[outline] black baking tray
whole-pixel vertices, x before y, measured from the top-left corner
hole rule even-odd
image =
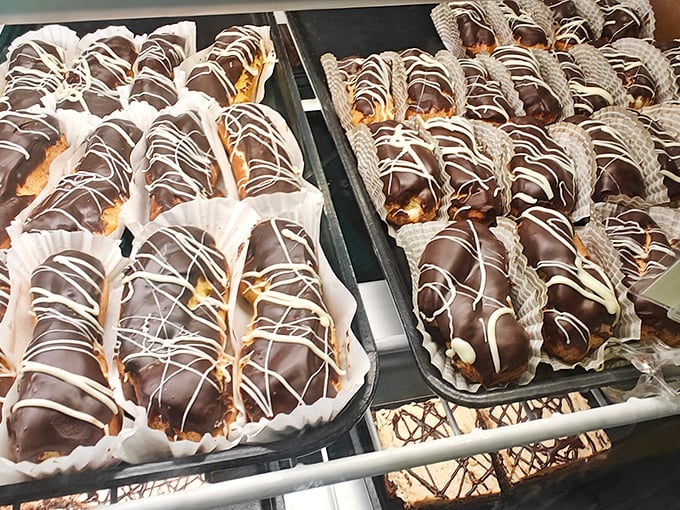
[[[352,55],[364,56],[388,50],[396,51],[411,47],[418,47],[433,54],[444,48],[431,20],[430,13],[436,4],[333,10],[316,10],[287,12],[288,24],[299,51],[302,63],[319,102],[329,133],[336,145],[339,157],[344,165],[347,178],[368,231],[373,250],[385,276],[401,320],[419,371],[430,389],[436,394],[450,401],[470,407],[483,407],[510,402],[635,381],[641,374],[630,365],[593,372],[578,369],[554,372],[548,365],[539,364],[535,380],[524,386],[515,386],[473,393],[458,389],[443,379],[438,369],[431,363],[429,354],[422,345],[422,336],[417,329],[411,297],[411,281],[409,268],[405,255],[387,232],[386,226],[375,210],[357,168],[357,161],[334,109],[320,59],[324,53],[332,53],[339,58]]]
[[[287,39],[271,13],[248,14],[174,18],[161,18],[65,23],[81,36],[96,29],[112,25],[125,25],[135,34],[147,33],[160,26],[183,20],[194,20],[197,25],[197,49],[208,47],[218,32],[232,25],[253,24],[270,26],[278,60],[272,78],[267,82],[264,102],[284,115],[304,154],[305,178],[321,190],[324,198],[324,213],[321,220],[320,243],[329,262],[338,277],[353,295],[357,303],[357,309],[352,325],[352,329],[369,357],[371,367],[361,388],[336,418],[328,424],[304,429],[297,434],[278,441],[261,445],[239,445],[229,450],[134,465],[123,464],[101,470],[62,474],[47,478],[0,486],[0,505],[86,492],[155,480],[202,473],[208,475],[227,469],[233,470],[233,476],[238,476],[239,468],[270,463],[316,451],[332,443],[348,433],[369,407],[377,386],[378,360],[375,344],[348,252],[308,121],[303,110],[288,53]],[[0,53],[4,54],[9,42],[18,35],[39,26],[25,26],[5,27],[11,37],[0,37]]]

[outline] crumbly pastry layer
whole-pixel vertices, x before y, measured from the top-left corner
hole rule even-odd
[[[564,120],[578,125],[589,135],[595,155],[597,170],[597,177],[592,194],[594,202],[601,202],[620,195],[631,197],[643,197],[645,193],[645,187],[641,167],[633,158],[621,134],[612,126],[585,116],[574,116]]]
[[[425,127],[437,142],[444,164],[444,172],[448,176],[453,192],[448,212],[451,219],[477,219],[487,224],[493,223],[496,216],[503,214],[502,193],[494,175],[494,161],[482,151],[476,140],[472,124],[461,117],[451,118],[432,118],[425,123]]]
[[[58,120],[54,115],[44,112],[22,111],[13,112],[9,111],[0,115],[0,247],[8,247],[10,240],[5,229],[23,209],[30,205],[47,183],[49,175],[49,167],[53,159],[66,149],[66,143],[60,132]]]
[[[203,92],[212,97],[222,106],[255,100],[258,86],[267,55],[264,37],[255,27],[246,25],[226,28],[216,36],[215,41],[208,53],[207,60],[196,65],[189,73],[187,80],[187,87],[191,90]]]
[[[150,427],[162,430],[172,439],[198,440],[205,434],[219,434],[231,416],[230,368],[224,351],[228,328],[226,299],[229,283],[229,270],[223,255],[217,250],[213,238],[206,232],[194,227],[173,226],[161,228],[141,244],[124,277],[124,291],[118,328],[117,353],[125,383],[130,386],[136,402],[146,408]]]
[[[467,220],[450,223],[427,244],[419,261],[419,273],[417,299],[419,315],[434,341],[444,349],[451,362],[468,380],[488,387],[516,380],[527,368],[530,352],[529,336],[517,320],[510,298],[511,284],[508,274],[507,254],[504,246],[487,227],[475,221]]]
[[[107,381],[102,342],[103,327],[101,323],[108,299],[106,274],[100,261],[83,252],[68,250],[51,256],[34,270],[31,279],[32,310],[36,318],[32,337],[17,371],[18,396],[9,413],[8,429],[17,459],[38,462],[51,457],[67,455],[78,446],[95,444],[107,434],[115,434],[120,428],[122,417]]]
[[[218,167],[208,139],[204,132],[197,112],[190,110],[176,115],[168,113],[159,115],[146,133],[148,167],[145,172],[145,176],[150,198],[150,220],[178,204],[199,198],[210,198],[221,195],[216,187],[218,176]]]
[[[383,184],[387,221],[395,226],[426,221],[434,219],[440,206],[442,195],[441,185],[438,180],[439,168],[434,152],[434,146],[423,139],[417,131],[403,123],[395,121],[385,121],[371,124],[369,128],[374,141],[378,159],[379,177]]]
[[[41,104],[41,99],[47,95],[56,92],[65,78],[65,49],[47,41],[29,40],[15,48],[8,57],[8,69],[5,79],[5,86],[0,103],[0,110],[23,110]]]
[[[620,306],[614,289],[604,270],[588,257],[587,251],[576,235],[571,221],[564,215],[554,210],[543,207],[535,206],[524,211],[520,217],[517,229],[521,243],[529,264],[535,269],[546,284],[548,300],[543,313],[543,347],[546,352],[568,363],[576,363],[591,353],[611,336],[620,317]]]
[[[184,49],[185,41],[181,36],[169,34],[160,34],[154,33],[149,36],[142,45],[136,63],[137,72],[132,84],[129,98],[129,102],[145,101],[159,110],[165,107],[173,105],[177,100],[178,96],[174,83],[174,70],[186,57]]]
[[[603,430],[596,430],[574,436],[558,438],[502,450],[497,453],[503,487],[510,487],[538,476],[544,476],[556,470],[577,465],[609,450],[611,446],[608,436]],[[545,419],[555,414],[567,414],[590,409],[586,399],[576,392],[565,396],[549,397],[497,406],[479,411],[486,428],[495,428],[527,422],[532,419]]]
[[[514,111],[503,93],[499,82],[492,79],[483,64],[477,60],[465,58],[458,60],[466,78],[466,105],[465,118],[483,121],[498,125],[508,121],[514,115]]]
[[[301,170],[294,165],[290,149],[283,135],[273,124],[264,107],[255,103],[243,103],[230,106],[223,110],[218,121],[220,137],[229,157],[232,170],[236,178],[239,194],[243,198],[282,192],[292,193],[301,189]]]
[[[239,353],[240,373],[239,387],[248,420],[254,421],[292,412],[301,405],[310,405],[322,398],[334,397],[340,389],[345,370],[341,367],[334,323],[326,305],[319,273],[316,248],[313,241],[301,225],[281,218],[274,218],[258,223],[252,230],[239,292],[252,304],[252,315]]]
[[[489,22],[483,8],[480,3],[467,0],[457,0],[446,3],[455,17],[462,43],[469,55],[472,56],[482,52],[489,53],[497,46],[497,39],[492,26]]]
[[[589,116],[601,109],[615,104],[612,94],[603,87],[587,79],[585,75],[572,55],[566,51],[553,51],[551,54],[555,57],[559,64],[567,79],[570,93],[574,103],[574,113],[577,115],[585,115]]]
[[[57,105],[60,108],[86,111],[99,116],[105,116],[121,108],[120,97],[116,88],[131,82],[133,73],[132,67],[137,56],[137,51],[133,41],[127,37],[120,35],[116,35],[97,40],[82,52],[68,71],[66,77],[66,85],[59,95]]]
[[[130,121],[119,119],[109,119],[94,129],[87,139],[85,152],[74,172],[61,178],[52,193],[39,203],[26,221],[23,228],[24,232],[59,230],[72,231],[87,231],[100,235],[107,235],[118,229],[118,215],[121,205],[129,198],[132,169],[130,161],[131,152],[141,137],[143,132]]]
[[[543,80],[538,61],[530,49],[517,46],[502,46],[495,49],[492,56],[503,64],[511,76],[514,85],[524,106],[526,114],[533,116],[546,123],[554,122],[561,115],[562,107],[559,99],[547,83]]]
[[[512,174],[511,194],[512,192],[511,210],[514,215],[518,215],[529,207],[536,205],[551,207],[565,214],[570,214],[574,207],[576,198],[575,168],[565,150],[551,138],[543,124],[532,117],[514,117],[508,122],[500,127],[512,140],[514,152],[510,162],[510,170]]]
[[[642,337],[656,336],[669,345],[674,346],[680,344],[680,325],[668,317],[667,310],[662,306],[644,297],[642,293],[655,279],[673,265],[678,258],[677,247],[667,236],[647,212],[639,209],[631,209],[605,219],[605,232],[618,252],[624,276],[624,284],[628,289],[628,296],[634,304],[636,313],[642,320]]]
[[[399,52],[405,68],[407,84],[407,104],[406,117],[417,116],[423,118],[435,116],[449,117],[456,113],[455,100],[451,76],[445,66],[428,53],[416,48],[410,48]]]
[[[444,506],[456,503],[462,504],[487,498],[492,498],[500,495],[500,488],[491,457],[488,453],[474,456],[392,472],[385,475],[385,483],[388,494],[401,500],[407,508]],[[374,416],[381,447],[385,449],[420,443],[453,436],[454,431],[448,419],[442,403],[439,399],[432,399],[424,402],[412,403],[393,409],[379,409]],[[476,411],[450,404],[452,415],[459,429],[465,433],[470,431],[477,421]]]

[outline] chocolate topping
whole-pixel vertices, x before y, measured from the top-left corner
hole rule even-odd
[[[4,260],[0,260],[0,323],[3,320],[9,303],[11,288],[11,283],[8,266]],[[0,348],[0,360],[2,357],[2,353]]]
[[[442,196],[440,184],[437,179],[439,168],[434,153],[434,147],[421,138],[417,131],[402,123],[390,120],[371,124],[370,129],[374,140],[378,158],[378,167],[386,201],[387,220],[396,225],[430,220],[435,217]]]
[[[18,370],[18,399],[11,409],[8,424],[11,439],[16,449],[17,459],[38,462],[49,456],[68,454],[79,445],[95,445],[105,434],[117,432],[121,417],[106,378],[101,344],[103,329],[100,323],[101,306],[107,299],[102,295],[105,279],[103,265],[91,255],[71,250],[53,255],[34,270],[31,280],[32,308],[36,316],[33,335]]]
[[[138,71],[137,75],[133,81],[130,93],[130,102],[139,101],[145,101],[159,110],[176,102],[178,97],[173,80],[174,70],[185,58],[184,46],[185,42],[184,38],[170,34],[152,34],[142,45],[136,64]]]
[[[340,368],[333,322],[324,302],[316,252],[314,243],[301,225],[287,220],[274,218],[257,224],[252,231],[240,287],[241,291],[253,305],[253,315],[241,348],[239,357],[244,364],[240,377],[240,390],[248,419],[255,422],[264,417],[270,418],[281,413],[289,413],[302,404],[312,404],[321,398],[336,396],[344,371]]]
[[[612,42],[627,37],[640,38],[642,34],[642,19],[637,11],[633,7],[618,2],[614,2],[607,0],[599,0],[598,2],[605,19],[601,35],[601,39],[608,42]]]
[[[132,175],[130,156],[134,147],[143,134],[131,121],[119,119],[109,119],[98,126],[88,137],[84,155],[76,168],[75,173],[62,177],[51,194],[38,204],[24,225],[24,232],[51,230],[79,231],[83,230],[107,236],[117,226],[117,217],[114,225],[107,225],[107,210],[119,206],[129,198],[129,188]]]
[[[392,78],[390,65],[379,54],[373,54],[366,58],[363,62],[354,84],[353,94],[350,98],[354,124],[365,124],[392,119],[394,115],[394,106],[391,94],[391,82]]]
[[[496,124],[501,124],[507,121],[515,113],[505,97],[498,81],[491,80],[487,71],[483,64],[475,59],[458,59],[465,75],[467,87],[466,96],[467,107],[464,116],[470,119],[480,120]]]
[[[204,433],[213,434],[219,431],[227,411],[230,392],[227,388],[230,368],[224,364],[225,335],[228,329],[226,316],[227,306],[225,299],[228,290],[229,272],[224,256],[216,249],[214,239],[204,231],[194,227],[173,226],[161,228],[142,243],[124,278],[124,291],[118,328],[118,355],[133,386],[138,404],[147,408],[150,426],[164,429],[170,438],[200,438]]]
[[[663,43],[655,42],[656,46],[662,51],[672,69],[676,85],[676,87],[680,88],[680,39],[675,39],[667,43]]]
[[[546,123],[551,123],[559,117],[562,107],[558,98],[546,82],[542,78],[538,61],[529,49],[516,46],[504,46],[495,48],[492,56],[502,63],[510,74],[514,85],[524,106],[526,114],[533,116]]]
[[[576,115],[591,115],[595,112],[603,108],[614,104],[613,96],[604,88],[586,78],[583,72],[572,55],[566,51],[553,51],[552,54],[558,62],[568,81],[569,88],[574,104],[574,111]]]
[[[594,38],[592,30],[585,18],[581,16],[572,0],[544,0],[544,3],[549,6],[552,12],[554,21],[556,25],[555,32],[555,47],[559,49],[565,49],[577,44],[582,44],[592,41]]]
[[[530,353],[528,336],[516,318],[510,302],[511,285],[508,274],[506,249],[483,224],[468,220],[452,222],[427,244],[419,262],[419,275],[417,295],[419,314],[427,330],[465,377],[488,387],[514,380],[526,369]]]
[[[657,88],[655,80],[641,59],[636,55],[630,52],[618,49],[608,44],[599,47],[599,50],[609,63],[617,74],[627,92],[631,97],[628,107],[635,108],[639,108],[655,103]]]
[[[638,112],[638,119],[648,131],[654,143],[655,149],[660,166],[660,172],[663,177],[663,181],[668,191],[669,198],[672,204],[677,204],[680,200],[680,142],[660,124],[649,116]]]
[[[146,180],[152,203],[151,220],[160,212],[167,211],[175,205],[200,197],[211,198],[220,192],[215,187],[217,180],[217,171],[215,167],[215,160],[208,139],[203,131],[197,112],[188,111],[179,115],[163,114],[156,118],[146,134],[148,167],[146,171]]]
[[[406,70],[408,95],[406,117],[417,115],[426,117],[432,115],[452,116],[455,112],[455,100],[452,82],[447,69],[430,54],[419,49],[412,48],[399,52]]]
[[[576,244],[573,226],[568,218],[557,211],[537,206],[523,211],[518,226],[518,233],[528,262],[545,282],[547,287],[548,301],[544,312],[542,332],[544,339],[543,348],[549,353],[569,363],[578,362],[591,353],[613,334],[613,328],[619,319],[620,309],[616,294],[611,283],[602,268],[579,251]]]
[[[459,117],[453,117],[449,119],[435,118],[427,120],[425,127],[436,140],[444,162],[444,170],[449,177],[449,181],[453,189],[449,211],[449,218],[456,219],[477,218],[489,223],[493,222],[496,216],[503,214],[502,196],[493,172],[494,164],[493,160],[483,152],[477,143],[472,126],[469,122]]]
[[[13,384],[16,378],[16,373],[14,369],[11,365],[5,353],[0,348],[0,413],[1,413],[7,393]]]
[[[492,28],[487,19],[482,6],[478,3],[465,0],[458,0],[447,3],[455,17],[462,43],[470,55],[474,55],[482,51],[489,52],[493,51],[497,43],[496,37]]]
[[[536,23],[527,12],[522,9],[518,3],[513,0],[499,0],[498,4],[509,25],[517,44],[523,47],[547,49],[549,45],[547,35],[541,26]]]
[[[232,168],[237,175],[240,198],[283,192],[294,192],[301,190],[301,180],[300,169],[293,165],[290,149],[282,134],[275,128],[263,107],[255,103],[242,103],[225,108],[219,118],[220,134],[230,159]]]
[[[575,182],[575,169],[565,150],[552,139],[541,122],[532,117],[515,117],[508,123],[502,125],[500,129],[510,136],[513,143],[514,152],[509,165],[513,176],[511,190],[512,196],[511,207],[513,214],[517,215],[532,205],[539,205],[551,207],[567,215],[574,209],[576,195]]]
[[[605,201],[611,197],[622,195],[630,197],[644,197],[645,187],[640,166],[632,157],[629,150],[620,133],[611,126],[599,121],[583,116],[572,116],[564,121],[575,123],[585,130],[590,137],[596,158],[597,170],[597,178],[592,195],[593,201],[598,202]]]
[[[194,91],[201,92],[217,100],[218,104],[222,106],[227,106],[233,102],[237,94],[237,90],[233,82],[229,81],[225,75],[221,66],[216,61],[205,61],[194,66],[189,73],[186,83],[187,88]]]

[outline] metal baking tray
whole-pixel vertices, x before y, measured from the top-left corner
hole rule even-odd
[[[482,407],[610,385],[631,383],[639,377],[639,372],[630,365],[593,372],[587,372],[581,369],[555,372],[546,364],[539,364],[535,379],[525,386],[514,386],[474,393],[458,389],[443,379],[438,370],[431,364],[429,354],[422,346],[422,336],[417,329],[411,297],[411,282],[409,269],[404,253],[387,233],[386,226],[374,209],[357,168],[357,161],[333,107],[320,59],[323,54],[330,52],[340,58],[352,55],[366,56],[372,53],[416,47],[435,53],[444,48],[430,18],[430,12],[435,4],[406,6],[287,12],[288,24],[312,87],[319,101],[329,133],[336,145],[339,156],[346,170],[346,176],[369,234],[371,244],[388,284],[420,373],[431,390],[445,399],[470,407]]]
[[[203,473],[210,479],[210,474],[225,470],[265,464],[284,459],[308,454],[328,445],[348,433],[369,407],[377,386],[378,360],[375,344],[347,249],[310,128],[302,106],[282,33],[271,13],[211,16],[188,18],[163,18],[65,23],[81,36],[98,28],[119,24],[125,25],[136,34],[147,33],[162,25],[188,19],[197,22],[197,49],[209,46],[219,31],[232,25],[253,24],[270,26],[278,60],[273,76],[267,83],[264,102],[279,111],[286,119],[301,147],[305,161],[305,178],[320,189],[324,197],[324,212],[321,225],[320,242],[332,268],[357,301],[357,311],[352,324],[353,331],[368,355],[371,365],[363,386],[334,420],[328,424],[302,430],[297,434],[276,442],[260,445],[239,445],[229,450],[135,465],[118,465],[102,470],[63,474],[47,478],[0,486],[0,505],[85,492],[174,477]],[[13,37],[37,27],[33,26],[9,27]],[[0,53],[4,53],[12,37],[0,37]]]

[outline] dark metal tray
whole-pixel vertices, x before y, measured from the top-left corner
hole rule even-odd
[[[303,430],[296,435],[279,441],[261,445],[239,445],[229,450],[135,465],[119,465],[103,470],[61,474],[54,477],[0,486],[0,505],[79,493],[131,484],[201,473],[219,475],[219,471],[233,468],[232,476],[239,476],[239,469],[300,456],[313,452],[332,443],[348,433],[369,407],[377,386],[378,360],[375,344],[359,291],[351,262],[308,122],[303,109],[284,42],[285,38],[271,13],[186,18],[159,18],[136,20],[83,22],[66,24],[81,36],[96,29],[114,24],[125,25],[136,34],[148,33],[159,26],[187,19],[197,23],[197,49],[208,47],[218,32],[232,25],[251,24],[270,26],[278,60],[273,76],[267,84],[264,102],[279,111],[286,119],[301,147],[305,161],[305,178],[320,189],[324,198],[324,212],[321,225],[320,241],[325,254],[333,270],[357,301],[357,311],[351,327],[370,358],[371,367],[361,388],[336,418],[328,424]],[[37,27],[29,26],[16,26],[1,34],[11,33],[13,37]],[[3,54],[12,37],[0,37],[0,48]]]
[[[404,253],[387,233],[386,226],[374,209],[357,168],[357,161],[333,107],[320,59],[323,54],[330,52],[339,58],[351,55],[364,56],[382,51],[418,47],[433,53],[444,48],[430,18],[430,12],[435,4],[410,6],[288,12],[288,23],[312,87],[320,103],[323,116],[346,171],[346,176],[369,234],[371,244],[389,286],[419,371],[432,391],[445,399],[471,407],[482,407],[622,383],[629,383],[639,378],[639,373],[631,366],[607,369],[597,372],[589,372],[579,369],[555,372],[548,365],[540,364],[535,379],[525,386],[514,386],[474,393],[458,389],[443,379],[438,370],[431,364],[429,354],[422,346],[422,337],[416,327],[416,319],[412,310],[410,273]]]

